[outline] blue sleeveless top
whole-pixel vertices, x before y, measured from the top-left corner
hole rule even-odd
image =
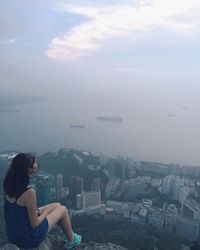
[[[45,237],[47,233],[48,229],[48,222],[47,218],[44,219],[42,223],[35,228],[32,228],[32,227],[29,220],[27,208],[19,205],[16,203],[17,199],[14,203],[10,203],[6,198],[6,196],[4,196],[4,212],[6,231],[8,237],[8,241],[13,244],[17,245],[20,248],[36,248]]]

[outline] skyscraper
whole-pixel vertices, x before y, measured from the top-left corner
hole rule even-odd
[[[62,197],[63,182],[63,174],[59,173],[56,175],[56,197],[58,201],[60,201]]]
[[[70,198],[72,201],[74,206],[76,206],[76,198],[77,194],[82,194],[83,190],[83,178],[78,176],[72,176],[70,179],[70,183],[69,192]]]
[[[48,204],[50,200],[50,185],[51,187],[50,176],[48,175],[38,175],[36,181],[36,185],[37,201],[37,206],[42,206]]]
[[[99,178],[94,178],[92,182],[91,189],[91,191],[98,192],[101,190],[101,179]]]
[[[110,159],[109,164],[109,173],[112,177],[113,176],[120,178],[121,180],[130,179],[132,177],[133,173],[133,171],[126,160],[120,158],[118,159]]]

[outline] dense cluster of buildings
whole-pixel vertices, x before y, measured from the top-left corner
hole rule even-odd
[[[185,184],[185,179],[178,177],[180,176],[168,175],[170,176],[166,176],[162,181],[161,190],[160,188],[161,193],[166,194],[170,196],[175,200],[177,200],[182,204],[185,199],[189,196],[190,191],[189,187]]]
[[[109,162],[109,172],[110,180],[106,188],[106,195],[107,199],[114,198],[118,198],[121,193],[126,200],[136,200],[137,197],[141,197],[149,192],[149,189],[158,191],[162,195],[167,196],[175,204],[168,204],[163,202],[163,207],[153,207],[152,200],[148,199],[143,199],[142,202],[128,202],[129,210],[129,217],[132,222],[141,224],[145,224],[174,233],[190,241],[195,241],[200,239],[200,205],[198,202],[191,198],[191,196],[198,198],[200,195],[196,188],[200,185],[198,179],[200,176],[200,167],[196,166],[181,166],[177,164],[163,164],[152,162],[142,162],[126,161],[126,164],[122,164],[123,160],[116,159]],[[124,218],[122,210],[118,209],[113,211],[113,218],[119,218],[119,214]],[[118,170],[120,162],[122,170]],[[142,176],[138,176],[138,173],[143,174]],[[177,201],[180,206],[176,207]],[[117,210],[118,217],[115,215]]]
[[[73,208],[69,210],[70,216],[76,216],[84,214],[101,214],[106,219],[119,220],[127,220],[133,223],[138,223],[143,225],[147,225],[176,234],[190,241],[200,240],[200,204],[194,200],[194,197],[198,198],[200,194],[196,187],[200,185],[198,179],[200,176],[200,167],[194,166],[181,166],[177,164],[163,164],[152,162],[136,162],[131,158],[118,157],[113,160],[101,155],[100,158],[102,166],[104,166],[104,173],[108,176],[109,180],[105,188],[103,189],[101,178],[94,178],[91,183],[91,190],[86,192],[84,189],[84,179],[80,176],[71,176],[67,187],[63,180],[63,173],[58,173],[54,176],[40,172],[36,177],[32,179],[32,184],[35,188],[37,193],[37,202],[38,206],[42,206],[52,201],[61,201],[65,197],[70,200]],[[170,204],[163,202],[162,206],[156,207],[150,198],[144,199],[144,195],[150,194],[152,190],[156,190],[161,196],[165,195],[171,200]],[[75,157],[82,165],[84,161],[77,155]],[[102,201],[102,192],[106,195]],[[175,205],[177,201],[180,206]],[[8,156],[12,158],[13,154]],[[4,155],[2,157],[9,157]]]

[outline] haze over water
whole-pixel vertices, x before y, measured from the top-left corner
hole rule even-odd
[[[156,1],[105,1],[68,1],[67,5],[65,1],[28,1],[21,1],[20,6],[18,1],[14,0],[10,3],[4,0],[0,4],[0,48],[1,52],[0,65],[0,129],[0,150],[13,149],[25,151],[35,151],[39,153],[66,147],[89,150],[96,153],[131,156],[136,160],[143,160],[200,165],[199,140],[200,113],[199,56],[199,25],[200,1]],[[96,116],[115,116],[123,118],[123,123],[97,121]],[[85,124],[85,129],[70,128],[70,124]],[[30,96],[46,98],[42,100],[32,101]],[[3,112],[4,109],[18,110],[18,112]],[[19,103],[25,96],[29,96],[24,103]],[[166,8],[160,8],[164,3]]]

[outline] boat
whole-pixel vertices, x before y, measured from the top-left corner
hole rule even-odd
[[[72,128],[76,128],[83,129],[85,128],[85,125],[77,124],[70,124],[71,129]]]
[[[121,117],[115,117],[103,116],[99,116],[95,118],[100,121],[116,122],[120,123],[124,121],[123,120]]]

